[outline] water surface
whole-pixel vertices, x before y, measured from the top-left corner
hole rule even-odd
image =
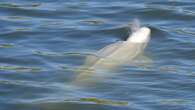
[[[81,110],[163,110],[195,110],[195,67],[195,7],[195,2],[192,0],[138,0],[131,1],[127,0],[48,0],[1,0],[0,3],[0,81],[0,109],[3,110]],[[149,26],[152,30],[151,40],[147,48],[145,54],[154,62],[144,67],[123,66],[116,73],[104,73],[108,75],[100,80],[96,80],[91,86],[75,85],[71,83],[78,74],[73,71],[83,64],[86,56],[93,53],[107,45],[127,38],[128,34],[127,25],[134,18],[141,19],[142,25]]]

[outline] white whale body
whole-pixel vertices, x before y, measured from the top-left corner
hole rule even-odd
[[[93,56],[88,56],[86,59],[85,63],[81,68],[78,77],[77,76],[76,80],[85,80],[85,78],[86,78],[93,75],[94,74],[98,74],[98,71],[105,70],[113,70],[117,67],[121,65],[128,64],[132,63],[138,56],[142,54],[150,39],[151,30],[147,27],[142,27],[140,28],[135,29],[137,30],[133,30],[132,34],[130,35],[126,41],[119,41],[115,43],[109,45],[101,49]]]

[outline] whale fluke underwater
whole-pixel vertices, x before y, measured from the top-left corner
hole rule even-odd
[[[138,20],[135,20],[132,24],[130,28],[131,28],[131,33],[125,41],[119,41],[112,44],[106,46],[95,53],[95,55],[88,56],[85,61],[84,65],[78,70],[79,75],[76,77],[75,81],[78,82],[85,80],[94,75],[94,77],[97,76],[101,73],[99,72],[104,70],[109,71],[114,70],[119,66],[128,64],[129,65],[133,65],[134,61],[139,57],[137,56],[143,56],[144,49],[145,49],[147,45],[150,40],[151,31],[149,27],[141,27],[139,24]]]

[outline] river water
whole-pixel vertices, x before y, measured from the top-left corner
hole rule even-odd
[[[195,42],[195,0],[0,0],[0,109],[3,110],[166,110],[195,110]],[[127,25],[135,18],[139,19],[142,25],[150,27],[152,31],[151,38],[148,46],[145,51],[145,55],[152,61],[144,66],[122,66],[119,71],[107,73],[105,73],[105,77],[99,78],[93,77],[93,81],[86,84],[80,84],[74,85],[74,80],[78,73],[74,71],[79,68],[84,63],[86,56],[93,53],[109,44],[126,39],[128,35]]]

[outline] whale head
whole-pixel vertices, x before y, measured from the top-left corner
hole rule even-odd
[[[149,41],[151,32],[150,28],[146,27],[142,27],[140,28],[136,31],[131,34],[127,40],[128,42],[139,43],[147,43]]]

